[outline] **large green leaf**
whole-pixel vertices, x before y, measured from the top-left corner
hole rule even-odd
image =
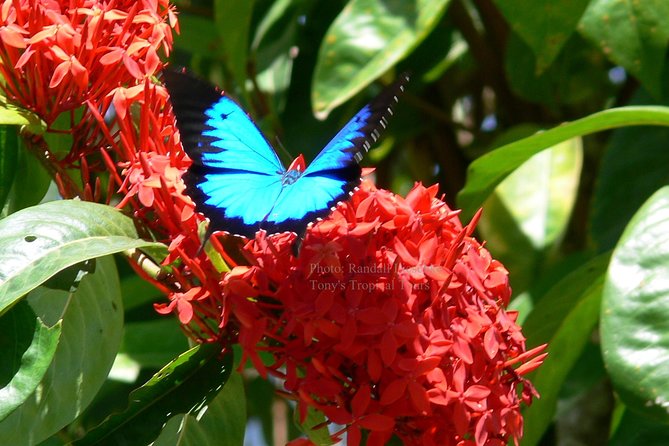
[[[53,359],[61,332],[61,323],[59,322],[52,327],[46,326],[35,314],[26,301],[20,303],[0,318],[0,351],[2,355],[0,359],[0,411],[0,421],[7,417],[10,413],[22,404],[33,392],[42,379]]]
[[[458,195],[458,205],[463,209],[464,219],[470,218],[499,183],[518,167],[538,152],[562,142],[575,137],[613,128],[636,125],[654,125],[669,126],[669,108],[656,106],[634,107],[630,106],[605,110],[580,119],[531,136],[498,148],[475,160],[468,169],[466,185]]]
[[[112,207],[98,204],[73,200],[46,203],[17,212],[0,221],[0,246],[4,247],[0,253],[0,315],[24,295],[63,269],[84,260],[126,250],[155,244],[139,239],[132,220]]]
[[[53,325],[62,320],[62,332],[55,355],[47,372],[37,389],[25,402],[0,424],[0,437],[5,445],[31,445],[39,443],[72,421],[83,412],[105,381],[119,347],[122,333],[123,310],[117,273],[113,258],[98,259],[95,273],[85,275],[75,293],[71,293],[40,287],[29,294],[28,302],[38,316],[48,325]]]
[[[418,0],[414,1],[394,0],[351,0],[329,28],[321,46],[315,70],[312,97],[314,112],[324,118],[336,107],[346,101],[383,74],[396,63],[403,58],[423,40],[438,22],[449,4],[449,0]]]
[[[182,413],[198,414],[225,384],[231,372],[232,366],[232,353],[221,354],[221,344],[214,343],[200,345],[191,349],[174,360],[155,375],[144,385],[131,393],[129,405],[124,412],[113,415],[74,444],[78,446],[100,444],[149,444],[159,435],[162,428],[172,416]]]
[[[667,279],[669,275],[669,186],[658,191],[646,202],[629,223],[614,252],[607,276],[603,299],[601,332],[604,358],[608,371],[621,398],[629,408],[668,423],[667,402],[669,398],[669,283]]]
[[[593,0],[584,14],[579,29],[590,39],[613,61],[633,73],[652,94],[659,98],[664,82],[662,72],[669,39],[669,2],[664,0],[622,1],[610,0]]]
[[[515,291],[527,289],[534,280],[541,267],[544,251],[553,245],[565,232],[576,199],[582,164],[582,148],[580,138],[574,138],[533,156],[510,175],[496,188],[495,193],[484,204],[484,211],[478,227],[483,238],[489,241],[489,248],[495,257],[500,259],[510,271]]]
[[[244,391],[244,383],[240,374],[233,372],[228,380],[215,398],[196,415],[178,415],[169,420],[162,432],[152,446],[217,446],[221,444],[221,440],[225,439],[225,446],[243,446],[246,426],[246,397]]]
[[[247,71],[247,65],[249,49],[249,40],[251,21],[255,0],[238,1],[220,0],[214,0],[215,20],[226,59],[226,64],[234,76],[236,81],[243,91],[244,84],[248,76]]]
[[[280,0],[274,2],[257,27],[256,33],[252,43],[257,74],[256,79],[261,90],[270,94],[276,110],[282,110],[285,104],[286,93],[290,85],[298,28],[298,16],[303,13],[300,2],[296,2],[292,0]]]
[[[590,235],[601,251],[613,249],[628,222],[644,202],[661,187],[669,183],[669,151],[666,146],[669,139],[669,128],[641,126],[616,129],[610,137],[598,171],[591,207],[591,223],[589,227]],[[640,92],[632,101],[637,104],[648,103],[652,101],[647,92]]]
[[[552,63],[569,37],[575,29],[590,0],[554,0],[529,2],[525,0],[495,0],[495,3],[511,26],[514,31],[531,47],[536,57],[536,71],[541,72]]]
[[[20,138],[19,140],[19,147],[18,160],[11,190],[7,200],[7,213],[10,214],[27,207],[35,205],[41,202],[45,197],[49,189],[51,182],[51,177],[39,160],[31,153],[25,147]]]
[[[12,104],[7,102],[4,95],[0,94],[0,125],[26,126],[26,128],[30,133],[37,134],[42,134],[46,129],[46,123],[33,113],[27,110],[17,107]]]
[[[533,346],[548,343],[548,356],[543,364],[530,379],[541,395],[524,413],[524,431],[523,446],[531,446],[536,445],[553,418],[560,390],[569,372],[580,355],[598,321],[604,276],[609,257],[608,255],[600,255],[568,275],[554,286],[537,304],[523,326],[523,331],[527,338],[527,344]]]
[[[613,436],[608,444],[610,446],[628,446],[632,445],[655,446],[666,446],[669,442],[669,426],[663,423],[658,423],[630,410],[625,410],[618,424]]]

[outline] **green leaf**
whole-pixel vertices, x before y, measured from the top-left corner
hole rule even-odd
[[[138,238],[136,230],[131,219],[110,206],[72,200],[46,203],[17,212],[0,221],[0,244],[3,248],[0,254],[0,315],[25,294],[35,288],[61,270],[84,260],[139,247],[153,245]]]
[[[43,134],[47,127],[45,122],[40,119],[37,115],[27,110],[19,108],[12,104],[7,102],[5,95],[0,95],[0,125],[26,126],[29,133],[40,135],[38,134]]]
[[[166,366],[141,387],[131,393],[128,408],[122,413],[113,415],[100,425],[92,430],[83,438],[73,443],[77,446],[100,444],[149,444],[159,435],[162,428],[169,419],[176,414],[185,413],[196,413],[203,409],[226,383],[232,368],[232,353],[221,355],[221,344],[201,344],[183,354]]]
[[[449,0],[420,0],[413,2],[398,0],[351,0],[329,28],[321,45],[315,70],[312,97],[314,112],[324,118],[335,108],[346,101],[382,75],[400,60],[407,56],[430,32],[439,21],[444,13]]]
[[[522,164],[534,155],[547,148],[572,138],[614,128],[635,125],[654,125],[669,126],[669,108],[656,106],[632,106],[605,110],[536,134],[498,148],[475,160],[468,168],[466,185],[457,196],[458,205],[463,209],[463,219],[471,218],[477,209],[501,181]]]
[[[79,416],[90,403],[104,382],[110,370],[121,341],[123,312],[117,273],[113,258],[107,257],[98,260],[95,274],[85,275],[75,294],[41,287],[30,293],[27,300],[37,315],[48,325],[53,325],[62,320],[62,330],[56,353],[46,374],[35,392],[16,410],[0,424],[0,436],[5,444],[36,444],[49,437]]]
[[[290,85],[294,56],[294,50],[298,33],[298,16],[303,13],[300,3],[290,0],[280,0],[274,2],[259,24],[252,45],[257,73],[256,78],[261,90],[270,93],[275,110],[282,110],[285,104],[286,94]]]
[[[15,127],[10,126],[0,125],[0,211],[4,208],[5,204],[10,192],[14,179],[18,164],[18,152],[19,146],[18,135]]]
[[[38,318],[25,300],[19,303],[10,311],[0,318],[0,350],[2,357],[0,364],[0,420],[4,419],[30,396],[42,379],[53,359],[61,332],[61,322],[49,328]]]
[[[225,446],[243,446],[246,426],[246,399],[242,377],[239,373],[233,372],[228,380],[215,398],[204,408],[198,413],[197,418],[192,415],[181,415],[171,418],[152,446],[217,446],[221,444],[221,439],[225,439]]]
[[[502,261],[512,274],[514,290],[526,290],[535,278],[542,265],[543,252],[559,240],[566,230],[577,195],[582,163],[582,146],[580,138],[575,138],[555,146],[532,157],[499,184],[493,196],[486,200],[479,227],[483,237],[490,242],[489,248],[494,255]],[[532,184],[531,189],[526,186]]]
[[[669,3],[664,0],[626,1],[602,0],[593,0],[584,14],[579,27],[582,33],[596,44],[613,62],[622,66],[637,77],[647,90],[657,97],[661,95],[663,83],[662,72],[669,39]]]
[[[526,320],[523,329],[528,345],[533,346],[548,343],[548,355],[544,363],[530,379],[541,395],[540,399],[533,401],[532,405],[524,411],[524,431],[523,446],[531,446],[536,445],[551,422],[555,413],[558,396],[566,377],[580,355],[598,321],[605,270],[609,260],[609,255],[600,255],[568,275],[550,289],[548,293],[540,300]]]
[[[669,442],[669,428],[666,424],[654,422],[643,416],[641,416],[633,411],[625,410],[614,434],[608,444],[610,446],[626,446],[633,445],[656,446],[666,446]]]
[[[531,48],[517,34],[512,33],[507,41],[504,62],[505,73],[510,87],[517,95],[533,103],[544,104],[559,114],[561,106],[568,105],[576,109],[592,110],[591,104],[604,102],[616,92],[608,76],[609,62],[601,56],[599,49],[578,34],[573,34],[564,45],[559,55],[548,68],[539,73],[536,69],[537,59]]]
[[[627,407],[649,417],[665,422],[669,421],[667,406],[669,399],[669,369],[666,364],[669,359],[669,273],[669,187],[664,187],[655,193],[634,216],[625,230],[614,252],[607,275],[603,298],[601,331],[604,360],[617,392]]]
[[[311,407],[307,408],[307,415],[303,423],[299,421],[299,410],[295,410],[294,414],[295,420],[301,431],[304,432],[313,443],[319,446],[329,446],[334,444],[327,428],[327,421],[323,413]]]
[[[226,64],[232,73],[237,84],[244,90],[243,86],[247,78],[247,67],[249,47],[249,35],[255,0],[238,1],[220,0],[215,0],[214,5],[215,17],[215,21],[226,58]]]
[[[536,249],[543,249],[548,247],[564,234],[576,199],[583,157],[581,138],[574,138],[561,143],[535,155],[508,176],[496,189],[497,194],[511,212],[521,228]],[[533,185],[530,192],[527,187],[528,183]]]
[[[189,14],[187,10],[182,10],[179,15],[180,34],[174,36],[174,43],[175,49],[184,51],[195,55],[204,56],[217,60],[221,60],[222,45],[218,35],[219,30],[213,20],[208,17],[201,17],[193,14]]]
[[[44,198],[48,191],[51,183],[51,179],[47,171],[36,157],[30,153],[19,138],[19,147],[18,162],[11,191],[7,200],[8,204],[7,209],[10,214],[30,206],[36,205]]]
[[[531,2],[524,0],[495,0],[495,4],[501,11],[512,28],[532,49],[536,57],[536,72],[540,73],[554,61],[563,46],[576,27],[590,0],[554,0]]]
[[[176,319],[162,317],[161,319],[153,321],[126,323],[124,336],[121,351],[143,367],[150,368],[160,368],[184,351],[188,349],[188,342]]]
[[[591,223],[589,227],[589,234],[601,250],[612,250],[628,222],[644,202],[661,187],[669,183],[669,152],[666,147],[669,136],[669,128],[655,127],[629,127],[615,130],[609,139],[597,175],[591,208]],[[647,93],[641,92],[632,101],[636,103],[647,103],[652,100]]]

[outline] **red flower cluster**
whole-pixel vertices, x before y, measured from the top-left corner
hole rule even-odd
[[[168,55],[172,44],[172,27],[176,27],[176,15],[167,0],[120,0],[109,2],[94,0],[5,0],[0,8],[0,72],[5,81],[1,88],[8,100],[37,114],[47,125],[47,132],[60,137],[67,136],[72,140],[69,152],[54,154],[42,138],[28,139],[28,145],[53,173],[63,196],[69,198],[76,196],[89,200],[110,200],[117,184],[112,180],[106,192],[99,189],[103,181],[96,175],[105,171],[110,157],[106,152],[111,148],[119,149],[119,135],[111,135],[106,128],[113,128],[116,118],[124,120],[131,102],[143,100],[143,91],[156,89],[149,79],[160,69],[159,49]],[[70,179],[68,173],[71,168],[81,170],[83,189]],[[135,160],[139,146],[132,146],[118,157],[122,160]],[[163,104],[167,95],[162,91]]]
[[[121,0],[113,2],[103,2],[96,0],[57,1],[52,0],[5,0],[0,10],[0,38],[2,45],[0,70],[6,82],[4,89],[9,99],[36,113],[50,126],[60,113],[76,109],[87,101],[98,103],[116,87],[125,86],[130,80],[142,80],[155,73],[161,64],[157,51],[161,48],[168,53],[172,43],[171,26],[176,26],[176,17],[165,0]],[[169,17],[170,24],[165,22],[165,14]]]
[[[298,408],[304,417],[308,405],[319,409],[332,421],[347,426],[348,445],[360,445],[363,429],[369,431],[367,445],[383,445],[394,433],[408,445],[506,445],[510,438],[517,442],[522,435],[519,389],[521,385],[523,402],[529,403],[535,390],[522,376],[542,363],[541,347],[527,353],[515,313],[503,311],[511,295],[506,271],[471,235],[475,222],[463,228],[457,214],[435,196],[437,188],[416,185],[405,199],[366,183],[330,216],[308,231],[298,259],[290,254],[291,235],[266,237],[261,233],[245,247],[253,267],[238,267],[225,277],[227,308],[239,322],[239,343],[258,370],[285,377],[285,389],[298,400]],[[258,349],[270,351],[276,361],[267,367],[259,358]]]

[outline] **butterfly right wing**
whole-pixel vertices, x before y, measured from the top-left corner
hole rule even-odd
[[[359,163],[363,156],[378,138],[381,130],[386,127],[388,118],[392,115],[392,110],[409,79],[408,75],[402,74],[398,81],[386,88],[375,98],[352,117],[311,163],[297,181],[283,188],[263,226],[270,232],[291,231],[303,233],[308,223],[328,215],[336,204],[345,199],[360,183],[361,168]]]
[[[271,209],[281,191],[281,178],[285,170],[278,157],[257,127],[236,102],[227,96],[223,95],[208,83],[184,72],[166,69],[163,73],[163,80],[169,93],[184,149],[193,162],[187,173],[183,176],[187,193],[196,204],[196,210],[210,219],[210,231],[224,230],[236,234],[253,237],[264,218]]]
[[[400,76],[398,80],[386,88],[352,118],[346,124],[331,140],[308,166],[305,172],[305,176],[341,169],[348,169],[358,164],[380,136],[380,132],[386,128],[388,119],[393,113],[393,109],[409,80],[409,75],[405,73]]]

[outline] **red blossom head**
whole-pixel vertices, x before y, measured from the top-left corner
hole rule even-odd
[[[394,433],[410,445],[455,445],[470,441],[477,446],[503,444],[522,435],[519,390],[528,404],[534,391],[530,383],[519,376],[541,364],[540,349],[527,353],[515,313],[503,310],[511,294],[506,270],[471,235],[475,221],[463,228],[457,213],[436,197],[437,187],[426,188],[418,183],[405,199],[364,182],[360,189],[325,220],[308,229],[299,258],[291,256],[292,235],[267,236],[260,234],[245,247],[251,267],[236,268],[224,278],[227,298],[225,307],[239,323],[239,339],[245,354],[259,370],[285,377],[285,390],[296,399],[303,417],[309,405],[322,411],[331,421],[346,425],[349,445],[359,445],[362,430],[369,431],[368,445],[383,445]],[[276,361],[270,365],[263,364],[257,352],[263,349],[271,352]],[[513,364],[529,359],[522,369],[514,369]]]
[[[53,0],[5,0],[0,10],[0,69],[7,84],[3,87],[9,99],[36,113],[50,126],[61,112],[77,109],[87,101],[97,102],[114,87],[125,86],[155,74],[161,64],[157,51],[162,50],[168,54],[172,41],[172,26],[176,26],[176,17],[167,0],[121,0],[113,2],[94,0],[57,1]]]
[[[100,189],[102,173],[112,161],[105,151],[125,144],[107,130],[115,126],[114,120],[126,118],[129,103],[144,97],[144,89],[153,86],[151,79],[162,66],[158,53],[168,54],[172,44],[172,29],[177,26],[175,13],[167,0],[118,0],[112,2],[97,0],[4,0],[0,8],[0,73],[5,81],[0,87],[8,100],[37,114],[47,125],[46,131],[56,135],[64,143],[71,143],[69,151],[60,150],[56,155],[41,136],[26,138],[27,145],[54,175],[62,196],[69,198],[76,196],[88,200],[110,199],[116,182],[112,180],[106,193]],[[120,156],[120,161],[135,160],[138,147],[132,147]],[[83,190],[69,176],[75,169],[81,172]],[[161,99],[154,94],[155,109]],[[163,105],[167,95],[163,92]],[[144,132],[143,137],[151,136]]]

